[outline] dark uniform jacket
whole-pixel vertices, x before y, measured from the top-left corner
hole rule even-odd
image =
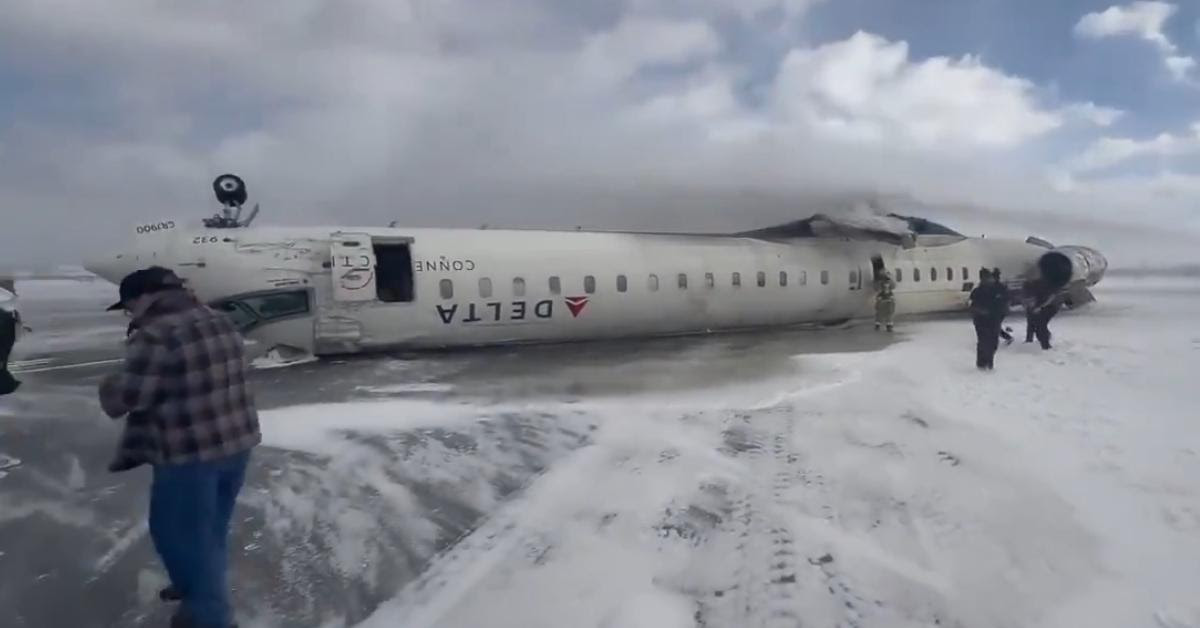
[[[102,382],[100,400],[105,413],[114,418],[129,414],[115,465],[121,461],[134,466],[142,462],[154,464],[174,464],[223,458],[250,449],[261,442],[257,412],[246,380],[243,341],[231,319],[200,304],[183,291],[164,292],[133,325],[134,331],[128,339],[123,372]]]
[[[1060,305],[1061,294],[1056,290],[1046,281],[1042,279],[1037,279],[1030,283],[1030,295],[1032,304],[1035,309],[1040,309],[1055,313]]]
[[[970,293],[970,313],[977,318],[983,317],[1001,319],[1008,310],[1009,297],[1006,287],[996,282],[982,283]]]

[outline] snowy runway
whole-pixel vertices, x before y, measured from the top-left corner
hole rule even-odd
[[[271,370],[262,374],[265,444],[243,497],[235,561],[238,605],[246,626],[596,627],[955,626],[1089,626],[1179,628],[1200,626],[1200,495],[1200,432],[1191,400],[1200,355],[1200,283],[1124,284],[1105,283],[1096,308],[1056,318],[1053,352],[1018,343],[1001,349],[991,374],[974,370],[972,326],[964,320],[905,321],[894,344],[867,328],[698,339],[609,348],[529,349],[457,357],[363,360]],[[153,625],[156,564],[132,524],[143,512],[129,505],[116,527],[70,496],[98,474],[82,456],[57,479],[43,469],[37,476],[64,486],[63,499],[111,532],[95,546],[93,562],[108,560],[98,582],[134,578],[144,595],[112,625]],[[0,480],[0,495],[38,456],[19,450],[5,452],[26,462]]]
[[[593,625],[599,626],[1000,625],[1033,623],[1099,567],[1095,544],[1067,506],[1036,478],[1007,470],[989,435],[923,407],[890,403],[913,383],[900,369],[874,366],[877,354],[809,358],[839,376],[831,383],[776,382],[791,390],[725,398],[711,391],[691,406],[627,400],[590,406],[597,428],[587,444],[555,464],[449,551],[362,626],[538,626]]]

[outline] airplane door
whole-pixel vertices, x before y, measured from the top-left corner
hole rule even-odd
[[[331,235],[331,270],[334,300],[344,302],[359,302],[376,300],[376,262],[370,235],[361,233],[349,233],[339,232]]]

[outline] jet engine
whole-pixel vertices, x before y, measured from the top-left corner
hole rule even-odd
[[[1108,264],[1106,258],[1096,250],[1080,246],[1061,246],[1053,249],[1043,254],[1038,261],[1040,274],[1058,288],[1082,282],[1084,286],[1093,286],[1101,280],[1107,269]]]
[[[1099,282],[1107,269],[1107,261],[1104,256],[1094,249],[1078,246],[1063,246],[1054,248],[1041,255],[1037,263],[1040,274],[1057,290],[1061,290],[1065,295],[1064,304],[1068,307],[1078,307],[1095,301],[1095,297],[1088,288]]]

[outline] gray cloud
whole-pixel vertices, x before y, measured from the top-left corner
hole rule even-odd
[[[683,2],[636,0],[613,4],[550,0],[363,2],[353,6],[315,0],[268,5],[226,1],[190,6],[28,0],[14,3],[0,22],[0,57],[35,76],[63,78],[86,117],[39,113],[0,123],[0,202],[6,217],[0,237],[0,266],[64,261],[119,244],[134,222],[168,216],[197,218],[213,210],[208,183],[225,170],[242,174],[269,222],[529,226],[720,230],[746,229],[801,217],[834,202],[879,194],[900,194],[932,203],[948,223],[1010,225],[1021,236],[1034,215],[1003,210],[1039,209],[1107,242],[1171,258],[1185,257],[1200,224],[1184,222],[1197,197],[1164,195],[1147,208],[1144,183],[1129,179],[1102,188],[1057,192],[1044,179],[1038,143],[1054,122],[1088,124],[1084,103],[1060,109],[1038,102],[1026,83],[971,61],[906,59],[884,41],[859,58],[867,98],[904,95],[903,111],[860,106],[815,79],[822,67],[780,81],[777,67],[748,66],[719,25],[735,20],[779,39],[813,2],[795,0]],[[973,104],[986,117],[989,102],[1000,102],[1017,143],[972,144],[976,129],[957,99],[929,93],[940,72],[950,72],[964,88],[989,84],[996,97]],[[744,91],[768,94],[760,104],[744,102]],[[913,136],[939,138],[934,147],[906,141]],[[838,95],[839,111],[812,95]],[[935,118],[912,119],[933,110]]]

